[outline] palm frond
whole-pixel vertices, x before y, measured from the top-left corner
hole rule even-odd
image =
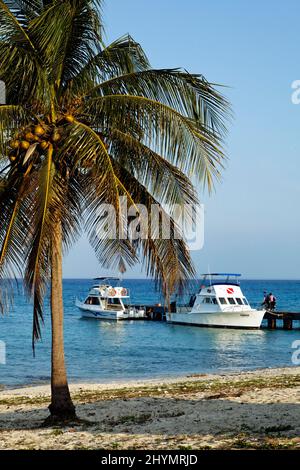
[[[93,124],[103,129],[116,128],[125,132],[132,120],[138,122],[143,134],[143,144],[151,148],[159,154],[164,154],[167,159],[189,176],[194,175],[211,190],[213,182],[211,176],[217,179],[220,177],[220,170],[224,156],[219,144],[219,139],[207,128],[182,115],[167,105],[141,96],[123,95],[107,95],[102,97],[90,99],[83,108],[82,112],[93,117]]]
[[[19,128],[26,123],[30,115],[26,109],[22,106],[18,105],[0,105],[0,162],[3,157],[7,156],[9,139],[13,131]]]
[[[34,52],[35,48],[25,28],[21,24],[5,2],[2,0],[0,0],[0,21],[1,27],[0,36],[0,40],[5,41],[11,41],[16,44],[28,47],[28,48]]]
[[[32,101],[36,102],[40,100],[42,102],[47,102],[49,92],[49,88],[44,69],[36,48],[32,41],[27,29],[21,25],[2,0],[0,0],[0,21],[1,25],[0,36],[0,79],[6,84],[7,102],[11,104],[27,104]]]
[[[11,299],[12,291],[11,280],[17,275],[21,276],[24,263],[24,247],[30,242],[32,226],[31,210],[32,204],[32,197],[31,184],[32,178],[29,171],[23,175],[17,175],[13,172],[9,172],[6,176],[1,179],[0,192],[0,282],[1,286],[0,291],[0,309],[2,312],[7,308],[9,299]]]
[[[63,87],[69,80],[76,78],[81,71],[84,64],[88,64],[95,54],[95,43],[99,43],[98,51],[103,44],[102,37],[102,29],[101,18],[99,15],[99,10],[94,10],[92,2],[78,1],[72,11],[72,24],[68,31],[64,30],[64,47],[61,53],[61,58],[60,62],[61,68],[61,74],[60,81]]]
[[[55,193],[56,205],[56,211],[61,220],[62,228],[62,240],[64,253],[68,251],[81,234],[83,221],[82,212],[83,214],[83,197],[84,199],[83,187],[87,182],[84,175],[78,174],[69,175],[69,168],[66,168],[66,171],[56,172],[53,183],[53,192]]]
[[[128,133],[122,132],[118,130],[112,130],[109,134],[108,139],[111,143],[110,153],[119,165],[127,169],[137,180],[141,182],[154,197],[162,204],[180,205],[197,203],[197,196],[194,188],[189,178],[180,170],[161,155],[155,152],[150,148],[144,145],[139,141]]]
[[[68,1],[62,1],[60,2],[53,2],[36,17],[29,25],[28,30],[31,38],[38,47],[39,55],[48,72],[50,82],[54,83],[57,78],[57,66],[60,62],[62,53],[65,46],[65,34],[69,35],[69,32],[72,28],[73,17],[71,3]]]
[[[62,144],[58,154],[61,164],[68,164],[68,156],[72,155],[72,162],[71,171],[77,168],[89,168],[93,166],[97,160],[96,170],[101,174],[101,187],[107,191],[106,193],[108,201],[115,203],[118,196],[118,191],[116,179],[114,174],[110,156],[107,151],[105,144],[99,134],[94,131],[93,128],[83,123],[75,120],[73,124],[68,127],[68,133]]]
[[[4,0],[4,2],[23,28],[27,27],[30,20],[34,18],[42,11],[43,7],[43,1],[39,0]]]
[[[62,155],[72,154],[71,176],[78,173],[81,177],[80,185],[82,197],[87,232],[89,233],[91,243],[94,248],[99,260],[103,265],[112,263],[120,269],[124,269],[125,264],[133,265],[137,260],[133,247],[125,240],[121,240],[117,239],[108,244],[104,245],[98,235],[105,229],[105,221],[103,217],[102,211],[99,211],[103,203],[108,204],[115,209],[116,213],[117,226],[117,230],[122,230],[125,216],[120,205],[120,197],[124,194],[130,198],[130,192],[127,192],[122,183],[115,173],[111,158],[101,137],[92,129],[86,124],[75,122],[71,129],[70,134],[62,149]]]
[[[39,178],[34,211],[34,219],[33,226],[35,230],[33,237],[32,243],[30,243],[27,255],[27,263],[25,273],[25,284],[29,295],[33,297],[33,339],[32,344],[34,349],[34,341],[40,338],[40,321],[43,321],[43,300],[49,275],[50,263],[50,240],[49,233],[51,233],[51,216],[55,215],[50,210],[50,206],[54,204],[53,197],[52,186],[55,173],[55,167],[53,161],[53,149],[51,146],[47,152],[47,156],[39,173]]]
[[[140,44],[133,39],[130,35],[125,35],[115,41],[94,56],[82,69],[78,75],[67,83],[67,95],[71,92],[75,95],[82,95],[90,92],[99,82],[110,79],[116,76],[128,73],[136,72],[150,68],[150,64],[147,57]]]
[[[53,82],[59,87],[61,81],[74,76],[78,73],[78,69],[82,68],[82,64],[87,62],[92,56],[93,45],[96,39],[100,39],[100,32],[101,28],[98,15],[92,6],[92,2],[85,0],[64,0],[59,2],[53,2],[46,8],[34,19],[29,23],[29,32],[34,42],[38,47],[39,53],[43,60],[44,66],[48,66],[48,72],[51,76]]]
[[[135,248],[127,238],[126,227],[127,219],[126,214],[117,200],[114,204],[110,204],[105,190],[103,190],[101,172],[96,164],[88,176],[88,184],[84,186],[85,200],[85,208],[84,212],[85,218],[85,229],[89,236],[89,240],[99,261],[104,267],[117,269],[121,272],[125,271],[127,266],[133,266],[138,260]],[[126,195],[122,191],[121,184],[118,189],[118,196]]]
[[[128,34],[119,38],[113,42],[102,51],[102,53],[95,57],[95,63],[100,67],[104,67],[108,70],[114,71],[114,73],[128,73],[148,69],[150,65],[149,61],[141,45]]]
[[[150,69],[148,70],[136,71],[119,76],[114,77],[101,83],[88,92],[90,96],[100,95],[123,94],[141,96],[163,103],[172,108],[184,116],[192,119],[197,123],[218,134],[223,135],[226,130],[225,122],[224,121],[228,111],[228,103],[223,96],[219,93],[200,75],[194,75],[178,69]]]
[[[84,210],[86,219],[86,226],[87,230],[90,235],[90,240],[103,264],[105,259],[110,260],[117,254],[119,255],[119,260],[115,261],[115,265],[122,266],[126,263],[133,263],[136,261],[134,253],[131,246],[125,241],[121,243],[117,242],[109,247],[107,247],[106,253],[101,249],[97,235],[99,231],[103,229],[102,224],[102,216],[98,210],[103,203],[110,204],[115,207],[118,220],[122,219],[123,215],[119,203],[119,197],[124,193],[124,189],[114,171],[110,155],[109,155],[105,144],[100,136],[91,128],[85,124],[75,121],[73,125],[69,126],[69,132],[68,136],[65,140],[57,157],[62,167],[65,163],[70,172],[70,179],[77,175],[80,179],[79,183],[81,196],[81,201],[84,201]],[[71,155],[71,162],[68,163],[68,155]],[[108,254],[109,250],[111,250],[111,255]]]
[[[131,195],[136,204],[141,204],[147,208],[148,214],[148,236],[134,241],[133,245],[138,253],[139,246],[142,260],[148,274],[155,279],[157,284],[163,291],[164,295],[168,298],[175,291],[181,291],[185,288],[187,281],[193,277],[195,272],[188,248],[179,227],[175,222],[173,218],[146,189],[140,182],[133,177],[131,173],[126,170],[122,167],[116,165],[115,170],[125,187],[130,188]],[[165,221],[171,230],[165,239],[162,233],[160,235],[160,226],[153,227],[153,221],[151,218],[153,205],[159,208]]]

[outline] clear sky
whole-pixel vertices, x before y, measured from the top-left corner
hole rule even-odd
[[[216,192],[210,196],[203,194],[202,201],[205,205],[205,243],[203,249],[192,254],[199,274],[209,267],[213,271],[237,271],[249,278],[300,278],[300,220],[299,211],[300,189],[299,181],[300,175],[300,106],[291,102],[291,83],[300,78],[300,32],[299,28],[300,0],[251,0],[212,0],[208,2],[194,0],[106,0],[104,7],[104,17],[107,41],[111,41],[127,32],[142,44],[154,68],[183,67],[194,73],[202,73],[209,81],[230,86],[225,92],[232,105],[235,117],[230,127],[226,145],[226,152],[229,158],[222,182],[216,186]],[[72,250],[65,260],[64,277],[90,277],[102,271],[84,237]],[[129,277],[145,277],[138,267],[127,273]]]

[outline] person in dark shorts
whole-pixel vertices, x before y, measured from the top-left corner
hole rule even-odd
[[[276,297],[271,293],[270,292],[268,296],[269,300],[269,309],[271,310],[275,310],[276,304]]]
[[[263,300],[262,305],[263,306],[267,309],[269,309],[269,293],[268,295],[266,291],[264,291],[264,296]]]

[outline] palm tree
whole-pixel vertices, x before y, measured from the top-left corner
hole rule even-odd
[[[4,312],[9,301],[10,280],[21,272],[28,294],[33,302],[33,343],[40,338],[44,296],[50,280],[52,331],[52,365],[50,413],[53,419],[74,418],[75,412],[68,386],[64,356],[63,325],[62,256],[85,227],[102,266],[118,268],[123,271],[141,258],[148,274],[155,278],[163,292],[167,296],[195,273],[185,241],[175,237],[176,219],[167,209],[171,204],[194,203],[198,201],[191,177],[212,188],[214,178],[218,178],[224,156],[221,148],[228,108],[227,102],[202,75],[192,75],[180,69],[152,69],[140,45],[129,36],[122,37],[106,47],[102,39],[101,6],[98,0],[17,0],[12,2],[0,0],[0,79],[6,83],[7,101],[0,109],[0,304]],[[126,196],[133,205],[143,204],[150,209],[152,203],[158,204],[170,222],[171,236],[169,240],[151,238],[138,240],[123,239],[109,240],[98,236],[105,223],[99,211],[102,203],[112,204],[117,213],[120,227],[125,223],[119,201],[119,196]]]

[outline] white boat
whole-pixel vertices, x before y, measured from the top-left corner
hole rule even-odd
[[[238,281],[240,274],[224,273],[215,273],[213,274],[204,274],[203,282],[199,292],[191,298],[189,306],[178,306],[175,312],[168,313],[167,317],[167,321],[171,323],[211,327],[242,328],[260,328],[266,310],[252,308],[242,291]],[[223,276],[224,280],[220,280]]]
[[[106,320],[120,320],[141,319],[146,318],[145,309],[141,308],[137,308],[129,304],[130,297],[128,289],[120,286],[115,286],[111,285],[110,281],[120,281],[120,278],[104,277],[94,279],[96,282],[91,288],[87,296],[83,302],[76,298],[75,304],[81,311],[82,317]]]

